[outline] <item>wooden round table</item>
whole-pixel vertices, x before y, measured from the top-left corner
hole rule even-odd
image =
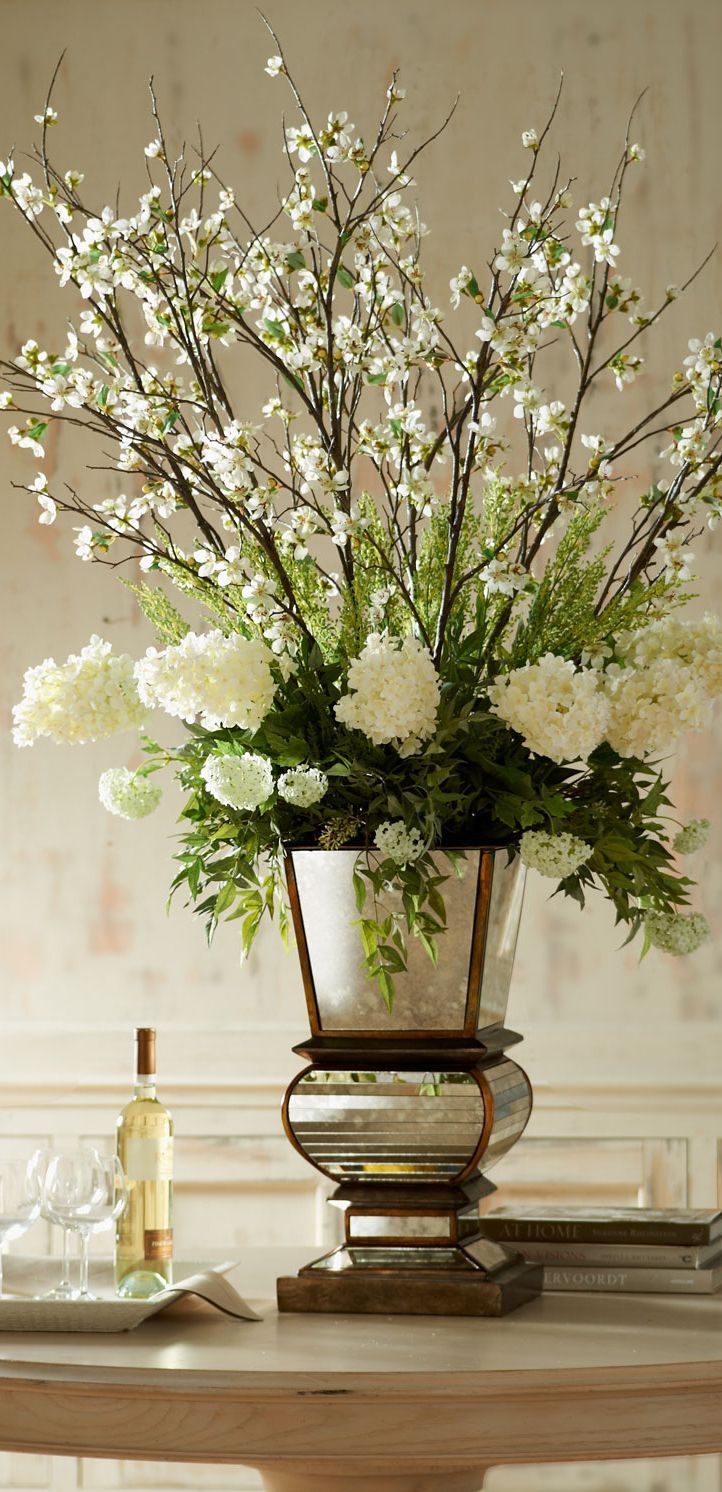
[[[50,1454],[234,1463],[260,1469],[269,1492],[478,1492],[487,1468],[501,1464],[722,1452],[722,1298],[551,1294],[503,1320],[394,1317],[278,1316],[272,1304],[274,1276],[299,1267],[309,1252],[261,1250],[244,1253],[232,1279],[265,1316],[261,1323],[239,1323],[202,1310],[161,1317],[123,1335],[0,1334],[0,1449]]]

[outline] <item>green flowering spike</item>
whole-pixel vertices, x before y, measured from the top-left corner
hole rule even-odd
[[[155,628],[161,641],[167,643],[179,643],[190,629],[172,603],[160,589],[155,589],[143,584],[137,584],[124,578],[122,583],[135,595],[139,608]]]

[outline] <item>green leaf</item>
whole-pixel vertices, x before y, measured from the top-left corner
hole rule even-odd
[[[294,249],[286,255],[285,263],[289,271],[298,270],[303,270],[306,266],[306,261],[302,252],[298,249]]]
[[[355,282],[353,276],[345,266],[340,265],[337,271],[337,277],[341,285],[347,289],[353,289]]]
[[[380,969],[377,975],[377,980],[379,989],[385,1004],[390,1014],[393,1010],[395,993],[395,987],[393,978],[384,970]]]
[[[268,317],[264,317],[264,326],[269,334],[277,338],[285,338],[286,334],[286,329],[280,322]]]
[[[364,879],[358,872],[354,870],[353,875],[353,882],[356,907],[359,912],[363,911],[366,899],[366,885]]]
[[[397,302],[392,305],[390,312],[391,319],[394,324],[400,327],[405,326],[406,315],[403,303]]]
[[[365,957],[368,960],[372,959],[376,952],[378,945],[378,936],[375,925],[371,920],[363,919],[358,924]]]

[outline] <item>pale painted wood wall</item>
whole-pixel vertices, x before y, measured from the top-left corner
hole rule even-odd
[[[286,1143],[278,1115],[283,1088],[295,1067],[289,1050],[303,1032],[300,983],[294,963],[267,937],[241,971],[231,928],[208,954],[201,928],[178,906],[167,919],[162,905],[170,876],[175,807],[170,798],[158,817],[135,827],[110,820],[96,804],[98,771],[129,758],[126,741],[74,753],[43,745],[19,754],[2,731],[0,1141],[4,1154],[40,1138],[107,1135],[127,1087],[131,1025],[142,1020],[159,1025],[164,1088],[178,1123],[178,1240],[182,1253],[202,1252],[205,1243],[307,1241],[310,1250],[333,1236],[323,1188]],[[521,128],[541,122],[563,65],[568,78],[556,136],[585,201],[604,192],[630,102],[649,83],[638,129],[650,157],[628,217],[623,266],[653,295],[684,276],[720,234],[718,75],[722,49],[722,9],[716,0],[604,0],[460,0],[452,9],[427,0],[342,6],[332,0],[274,0],[271,10],[314,107],[343,108],[367,126],[393,65],[402,63],[412,130],[428,132],[460,90],[461,104],[444,146],[434,148],[419,176],[429,225],[428,260],[439,303],[459,263],[480,264],[488,251],[506,181],[519,174]],[[607,910],[550,904],[540,882],[530,887],[509,1016],[527,1036],[523,1057],[536,1086],[531,1130],[496,1176],[504,1198],[712,1205],[722,1201],[722,917],[719,913],[722,857],[719,824],[713,845],[698,858],[702,905],[716,928],[715,942],[688,964],[621,951]],[[112,201],[117,179],[142,190],[142,147],[151,136],[143,87],[153,70],[171,130],[190,132],[200,117],[207,139],[222,140],[226,174],[237,181],[252,214],[261,219],[283,174],[277,131],[282,92],[262,72],[268,50],[253,4],[227,0],[200,9],[188,0],[127,0],[111,9],[83,0],[4,0],[0,156],[28,141],[54,61],[67,45],[54,141],[65,164],[86,168],[91,195]],[[95,630],[138,654],[151,639],[118,586],[73,559],[68,532],[38,527],[30,505],[9,489],[28,467],[3,446],[1,648],[4,721],[27,666],[50,654],[64,658]],[[252,1488],[254,1477],[226,1469],[0,1457],[0,1488],[110,1489]],[[493,1492],[722,1492],[718,1460],[498,1471],[489,1481]],[[4,346],[60,330],[65,312],[48,267],[7,216],[0,216],[3,250],[0,295]],[[647,386],[679,364],[687,336],[721,328],[719,261],[662,331]],[[674,773],[682,813],[714,813],[720,800],[719,727],[690,742]],[[50,445],[48,471],[106,494],[107,478],[85,476],[79,446],[64,435]],[[719,594],[720,552],[706,536],[698,547],[705,601]],[[251,419],[259,402],[253,379],[240,375],[244,412]],[[601,429],[617,395],[608,392],[598,402],[595,421]]]

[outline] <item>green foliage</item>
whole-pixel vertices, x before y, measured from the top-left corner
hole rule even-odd
[[[588,510],[581,508],[573,514],[554,556],[549,560],[530,609],[527,623],[519,628],[512,651],[513,666],[535,661],[545,653],[552,652],[567,658],[578,657],[584,649],[591,648],[609,632],[609,622],[601,623],[595,610],[600,587],[605,575],[608,550],[592,558],[587,557],[591,540],[602,522],[603,510],[598,507]]]
[[[161,642],[168,644],[180,643],[189,630],[189,626],[183,619],[173,604],[161,589],[150,587],[142,583],[140,585],[123,578],[123,583],[134,595],[140,609],[155,628]]]

